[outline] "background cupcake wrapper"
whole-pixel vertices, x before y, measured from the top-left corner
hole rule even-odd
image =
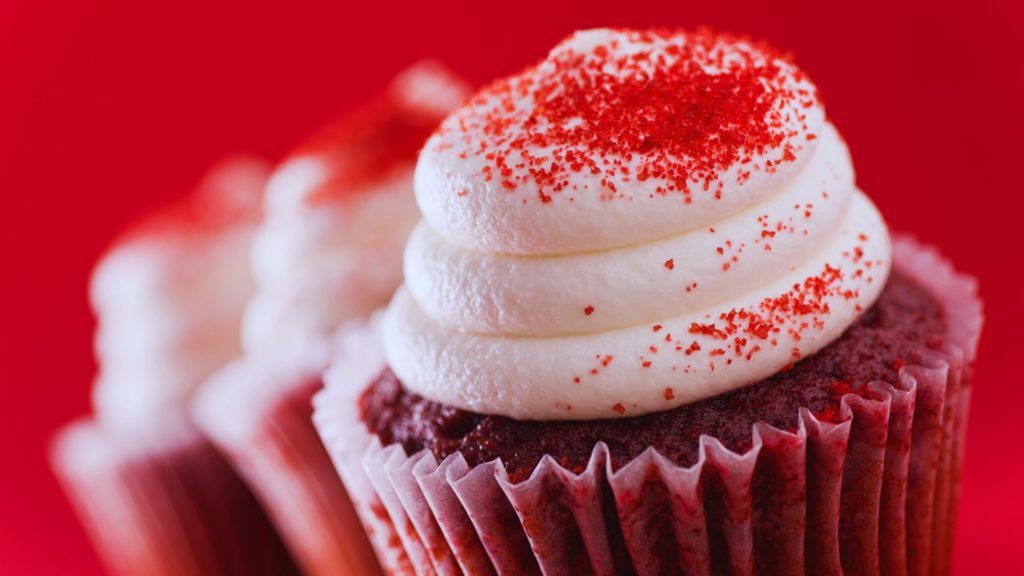
[[[320,376],[324,362],[312,356],[302,362],[239,360],[220,373],[204,387],[193,403],[193,413],[199,426],[225,454],[262,502],[305,574],[371,576],[381,573],[376,557],[353,510],[351,502],[312,424],[312,395],[323,386]]]
[[[712,437],[701,436],[698,462],[681,468],[651,449],[613,472],[605,445],[597,445],[585,470],[576,474],[545,457],[526,481],[512,484],[499,460],[471,467],[458,452],[439,463],[426,451],[408,457],[400,445],[384,446],[359,421],[357,398],[384,366],[377,324],[343,333],[338,360],[325,377],[327,388],[316,396],[314,420],[386,569],[395,574],[606,574],[721,573],[744,574],[945,574],[948,570],[970,392],[968,368],[974,357],[983,316],[974,281],[959,274],[934,250],[902,237],[895,242],[895,267],[929,289],[943,303],[948,319],[947,346],[925,351],[922,365],[902,367],[897,383],[871,382],[874,400],[850,394],[842,398],[839,423],[822,422],[802,408],[798,430],[789,433],[762,423],[754,424],[752,449],[737,455]]]
[[[95,421],[80,421],[69,426],[58,436],[53,453],[54,468],[110,572],[121,575],[172,576],[239,574],[264,575],[286,575],[298,573],[286,549],[254,497],[213,446],[186,419],[173,416],[144,431],[110,429]]]

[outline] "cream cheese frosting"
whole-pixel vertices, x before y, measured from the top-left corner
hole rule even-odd
[[[242,350],[238,333],[244,304],[251,293],[253,284],[247,257],[259,214],[259,201],[270,167],[256,159],[241,158],[224,162],[212,170],[185,204],[147,221],[117,242],[98,264],[90,284],[90,300],[99,322],[95,342],[99,371],[93,393],[93,403],[99,419],[116,424],[142,423],[166,410],[181,410],[196,389],[210,374]]]
[[[345,116],[310,138],[277,168],[267,187],[264,218],[253,245],[252,260],[257,289],[246,310],[242,332],[246,355],[326,357],[332,332],[346,319],[367,314],[383,305],[402,281],[401,261],[404,244],[419,215],[412,190],[412,177],[417,153],[432,130],[469,93],[465,85],[440,64],[425,60],[397,76],[385,94],[363,109]]]
[[[595,30],[575,34],[554,49],[541,64],[485,89],[444,122],[420,155],[414,186],[424,218],[410,237],[405,256],[405,286],[395,295],[384,321],[385,347],[390,367],[409,389],[430,399],[472,411],[524,419],[585,419],[635,416],[703,399],[765,378],[836,339],[879,295],[892,261],[886,224],[868,198],[857,189],[847,146],[827,119],[813,84],[792,63],[749,41],[708,33]]]

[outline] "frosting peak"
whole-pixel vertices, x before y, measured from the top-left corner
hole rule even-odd
[[[405,258],[406,287],[397,293],[385,321],[385,345],[391,367],[410,389],[429,398],[469,410],[526,419],[581,419],[632,416],[699,400],[762,379],[837,338],[880,293],[890,266],[890,243],[883,219],[856,186],[847,146],[826,117],[815,88],[798,68],[767,48],[742,39],[706,32],[595,30],[575,34],[557,46],[542,63],[489,86],[447,118],[420,154],[414,186],[424,219],[410,239]]]
[[[446,120],[422,153],[417,176],[417,196],[426,219],[439,231],[463,246],[519,254],[578,252],[645,242],[699,227],[758,202],[774,191],[770,182],[791,178],[811,155],[825,118],[814,87],[794,65],[766,49],[733,37],[706,32],[691,34],[603,29],[577,33],[558,45],[544,61],[520,74],[493,83]]]

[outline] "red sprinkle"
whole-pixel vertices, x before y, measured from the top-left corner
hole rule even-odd
[[[541,203],[549,203],[568,187],[573,173],[593,174],[599,178],[601,199],[624,198],[618,187],[627,182],[653,180],[658,196],[676,195],[688,203],[694,193],[706,192],[716,198],[721,197],[719,173],[737,164],[754,164],[754,154],[765,154],[764,170],[773,172],[780,163],[794,161],[804,139],[793,123],[804,124],[807,110],[819,101],[811,88],[794,88],[794,82],[805,76],[784,57],[763,44],[706,30],[689,33],[677,30],[619,31],[640,49],[619,52],[617,39],[580,53],[564,42],[543,62],[518,75],[494,82],[461,108],[439,132],[438,147],[459,146],[461,153],[486,159],[483,176],[511,191],[526,181],[533,184]],[[525,99],[533,105],[520,106]]]
[[[592,306],[587,306],[584,310],[585,315],[589,316],[590,315],[594,312],[595,308]]]
[[[850,300],[858,296],[857,291],[845,289],[842,284],[842,270],[826,264],[820,274],[806,278],[803,282],[794,284],[790,290],[780,296],[767,298],[751,309],[734,309],[719,315],[718,322],[692,323],[688,332],[721,340],[732,339],[732,350],[735,357],[749,359],[762,348],[756,342],[769,341],[773,346],[779,344],[773,336],[784,331],[796,341],[800,341],[802,331],[811,327],[820,328],[823,324],[823,318],[831,313],[828,298],[842,298]],[[701,348],[694,342],[687,351],[687,355]],[[717,349],[710,351],[711,356],[723,355],[725,350]],[[792,358],[800,358],[800,351],[796,348],[792,348]]]
[[[666,268],[669,270],[673,270],[674,268],[674,259],[669,259],[665,261],[664,266]]]

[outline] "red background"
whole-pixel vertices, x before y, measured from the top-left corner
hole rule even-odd
[[[570,30],[606,24],[692,26],[703,24],[762,37],[791,52],[820,86],[831,116],[851,145],[861,185],[874,197],[895,229],[910,231],[938,245],[964,269],[980,277],[989,316],[978,365],[956,559],[957,574],[1024,572],[1020,442],[1019,414],[1024,389],[1010,374],[1018,359],[1024,314],[1014,279],[1023,253],[1020,157],[1024,95],[1021,85],[1022,6],[1013,0],[977,0],[968,3],[869,1],[839,7],[830,2],[756,2],[743,7],[718,3],[591,1],[574,8],[553,1],[465,2],[442,9],[424,1],[403,7],[380,1],[357,7],[331,3],[260,7],[248,2],[212,3],[184,0],[167,7],[135,1],[4,0],[0,5],[0,227],[3,311],[0,350],[5,397],[0,403],[0,574],[94,574],[101,569],[46,466],[45,449],[54,428],[87,410],[87,391],[94,368],[90,342],[93,323],[86,305],[85,288],[90,267],[107,242],[129,219],[183,192],[220,155],[233,151],[253,151],[275,159],[319,122],[367,97],[403,66],[424,55],[437,56],[478,83],[533,62]]]

